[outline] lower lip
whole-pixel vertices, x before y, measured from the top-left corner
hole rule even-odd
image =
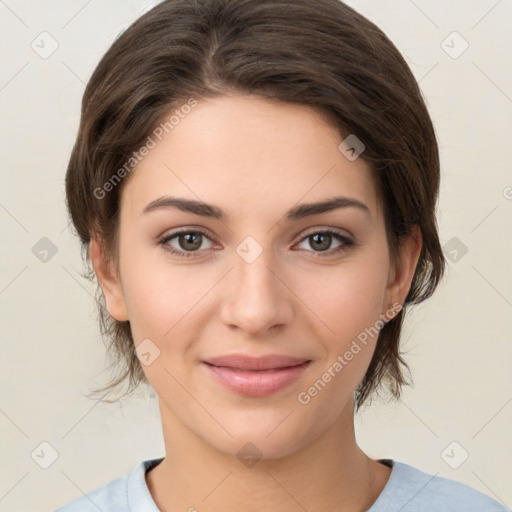
[[[310,366],[310,361],[296,366],[262,371],[244,371],[226,367],[217,367],[203,362],[203,364],[213,377],[230,390],[245,396],[258,397],[262,397],[270,395],[288,386],[301,377],[306,370]]]

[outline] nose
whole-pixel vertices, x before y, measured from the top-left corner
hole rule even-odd
[[[287,283],[285,273],[277,270],[282,267],[276,266],[270,250],[264,250],[254,261],[249,262],[235,252],[233,260],[234,267],[226,277],[221,314],[222,321],[231,328],[237,327],[248,334],[255,335],[263,334],[274,327],[281,326],[290,323],[293,313],[291,283]]]

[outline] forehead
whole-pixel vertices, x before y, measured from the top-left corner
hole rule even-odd
[[[240,216],[254,214],[274,216],[300,202],[308,203],[339,195],[351,197],[367,204],[373,218],[379,214],[375,186],[369,165],[361,158],[351,161],[337,149],[344,137],[313,108],[299,104],[290,104],[250,95],[233,95],[198,101],[193,109],[174,117],[174,123],[159,131],[159,138],[152,134],[153,148],[141,160],[122,193],[122,209],[128,209],[134,214],[140,214],[148,203],[167,194],[222,205],[222,209]],[[175,109],[164,120],[169,119]]]

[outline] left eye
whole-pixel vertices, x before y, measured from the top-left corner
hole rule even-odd
[[[353,241],[336,231],[330,230],[312,232],[302,239],[301,244],[309,240],[309,246],[318,249],[313,252],[327,253],[328,255],[346,250],[353,245]],[[332,238],[334,238],[341,242],[339,246],[334,249],[329,249],[332,243]],[[323,254],[318,255],[323,256]]]

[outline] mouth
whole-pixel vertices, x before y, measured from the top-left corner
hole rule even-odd
[[[202,363],[209,375],[226,388],[232,392],[246,396],[255,397],[261,397],[268,396],[289,386],[301,377],[310,365],[312,361],[308,359],[285,356],[272,355],[256,358],[243,355],[236,355],[209,359]]]

